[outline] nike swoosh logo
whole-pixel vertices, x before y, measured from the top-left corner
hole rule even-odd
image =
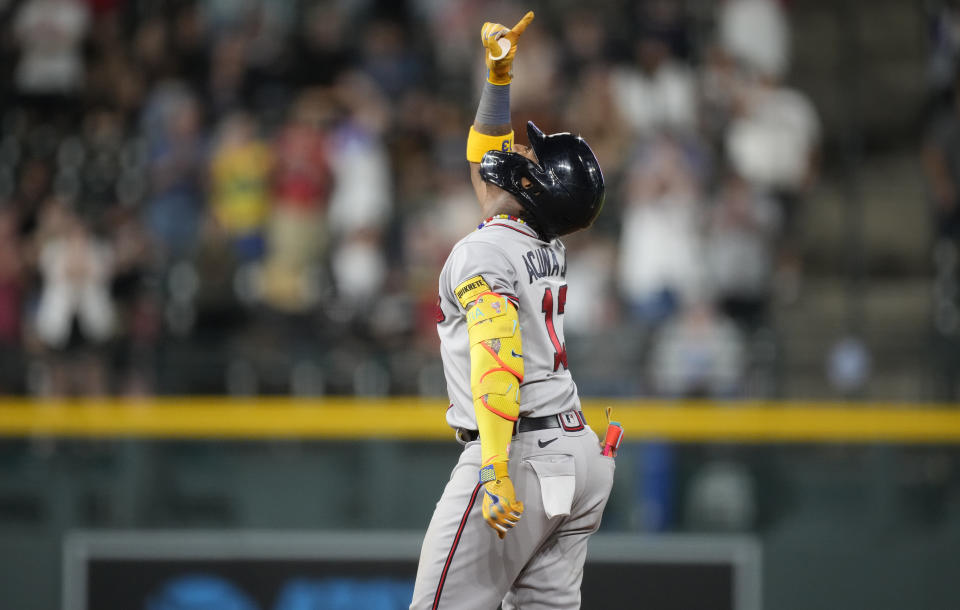
[[[538,440],[538,444],[540,448],[544,448],[553,442],[557,440],[558,440],[559,437],[554,437],[554,438],[544,442],[545,441]]]

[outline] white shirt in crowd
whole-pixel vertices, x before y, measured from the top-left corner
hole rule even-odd
[[[666,193],[657,199],[632,205],[623,213],[618,270],[619,286],[624,297],[635,303],[641,303],[665,290],[669,290],[684,300],[698,293],[701,287],[701,243],[699,235],[697,201],[693,193]]]
[[[611,80],[612,98],[617,110],[636,134],[648,134],[665,129],[685,131],[694,127],[696,119],[696,95],[694,74],[684,65],[667,59],[652,75],[635,69],[618,69],[613,72]]]
[[[78,89],[83,83],[84,69],[80,46],[89,26],[90,17],[86,4],[78,0],[30,0],[21,7],[16,16],[13,28],[22,53],[15,75],[16,86],[21,92],[37,94],[67,93]]]
[[[84,339],[96,343],[104,341],[111,337],[114,329],[115,310],[109,291],[113,255],[107,246],[92,240],[75,241],[69,238],[56,238],[43,245],[39,257],[39,265],[43,282],[36,320],[37,333],[42,342],[53,348],[64,347],[69,340],[74,319],[76,319]]]
[[[801,187],[809,174],[811,157],[819,139],[820,127],[816,111],[808,98],[798,91],[783,87],[757,87],[747,96],[747,108],[744,114],[733,121],[727,133],[726,144],[727,153],[738,173],[754,184],[762,187],[795,190]]]
[[[718,17],[718,26],[721,45],[731,55],[747,66],[768,76],[780,78],[785,74],[790,62],[790,34],[788,21],[779,3],[772,0],[729,0],[722,4]]]

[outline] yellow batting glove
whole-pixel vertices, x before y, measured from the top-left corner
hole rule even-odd
[[[504,461],[493,463],[480,469],[480,480],[484,487],[484,494],[482,508],[484,518],[488,525],[496,531],[500,539],[504,538],[509,530],[517,524],[524,510],[524,504],[516,499],[513,485],[508,474],[508,463]]]
[[[512,64],[516,51],[518,39],[535,16],[531,10],[510,30],[501,24],[488,22],[484,23],[481,30],[481,37],[485,50],[485,59],[488,70],[488,81],[496,85],[505,85],[510,83],[512,79]]]

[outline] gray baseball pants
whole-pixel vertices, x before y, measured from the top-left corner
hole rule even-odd
[[[479,440],[467,443],[436,507],[422,545],[411,610],[494,610],[502,603],[503,610],[553,610],[580,608],[580,588],[589,535],[597,530],[611,490],[615,466],[613,458],[602,456],[597,435],[587,426],[577,432],[558,428],[516,434],[511,441],[509,471],[519,500],[526,506],[519,524],[501,541],[482,517],[482,490],[478,482],[481,453]]]

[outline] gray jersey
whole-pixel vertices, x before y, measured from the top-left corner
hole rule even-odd
[[[438,323],[444,367],[451,403],[446,417],[451,426],[477,430],[470,385],[469,341],[464,308],[485,290],[497,292],[518,306],[525,374],[520,390],[520,415],[528,418],[556,414],[556,425],[515,433],[509,446],[509,472],[518,498],[526,506],[521,520],[502,541],[483,520],[479,473],[482,452],[479,439],[464,443],[464,449],[435,509],[423,542],[410,610],[486,610],[500,605],[505,610],[574,610],[580,607],[580,587],[589,536],[597,529],[612,486],[615,460],[601,454],[599,438],[580,415],[577,389],[567,369],[562,324],[566,296],[564,247],[559,241],[541,242],[527,224],[498,217],[457,243],[441,272]]]
[[[447,421],[454,428],[477,429],[470,383],[470,356],[464,297],[484,285],[507,298],[518,308],[524,365],[524,379],[520,389],[520,415],[526,417],[549,415],[579,408],[577,388],[568,370],[563,330],[563,316],[567,290],[565,279],[566,255],[564,245],[558,240],[543,242],[527,224],[510,218],[494,218],[456,244],[440,273],[437,318],[443,364],[451,406],[447,412]]]

